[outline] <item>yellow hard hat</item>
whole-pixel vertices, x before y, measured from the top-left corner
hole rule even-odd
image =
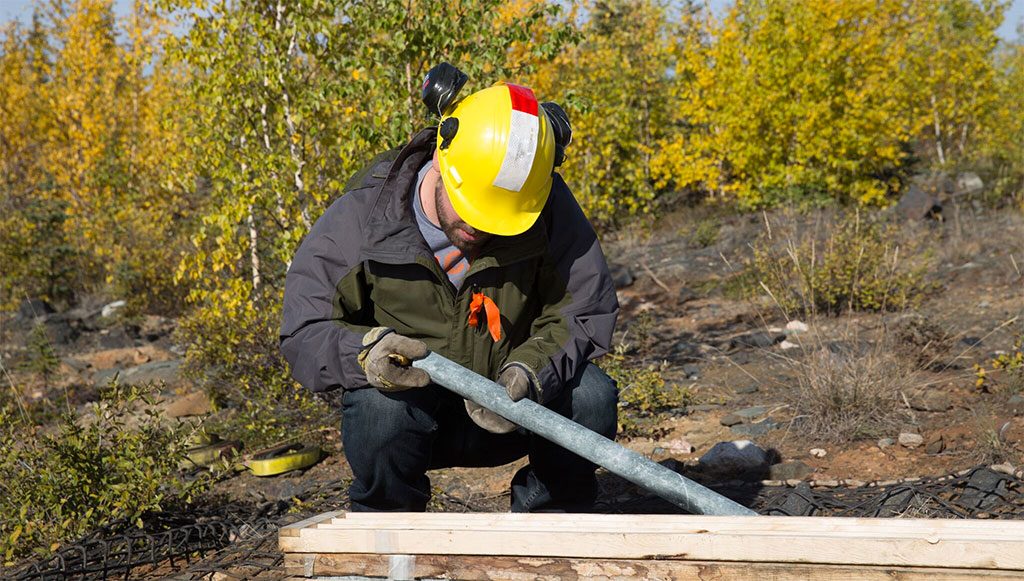
[[[511,84],[500,83],[470,95],[456,104],[453,110],[444,115],[438,129],[438,154],[441,177],[454,209],[461,219],[474,228],[488,233],[505,236],[520,234],[532,226],[546,203],[551,187],[556,151],[555,138],[549,119],[529,88]]]

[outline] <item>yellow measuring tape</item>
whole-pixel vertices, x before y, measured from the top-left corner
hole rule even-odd
[[[272,476],[300,469],[307,468],[317,463],[321,459],[322,451],[318,446],[309,445],[298,443],[294,443],[275,447],[255,454],[245,463],[255,476]]]
[[[229,458],[236,454],[242,447],[242,443],[237,440],[222,441],[215,436],[209,439],[199,439],[197,443],[205,441],[210,443],[192,448],[186,452],[186,460],[182,462],[182,468],[184,469],[209,466],[221,458]]]

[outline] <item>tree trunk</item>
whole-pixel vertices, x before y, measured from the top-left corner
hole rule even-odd
[[[260,265],[260,260],[257,249],[258,239],[258,232],[256,227],[252,204],[248,204],[247,223],[249,232],[250,254],[250,258],[252,274],[252,282],[254,294],[258,291],[261,282]]]
[[[930,98],[932,107],[933,119],[933,126],[935,137],[936,151],[940,164],[945,165],[946,159],[942,142],[942,134],[938,110],[936,97],[934,93],[931,93]]]

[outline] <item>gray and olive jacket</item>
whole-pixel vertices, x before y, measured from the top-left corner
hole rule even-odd
[[[280,346],[297,381],[312,391],[367,388],[367,379],[357,360],[364,334],[373,327],[392,327],[397,333],[423,341],[432,350],[492,380],[506,364],[519,363],[531,370],[537,385],[536,400],[549,402],[588,360],[607,353],[619,307],[603,253],[594,231],[561,177],[557,175],[547,204],[533,228],[517,236],[492,238],[473,262],[460,289],[454,287],[431,253],[417,227],[410,191],[419,169],[431,158],[435,144],[435,131],[429,128],[418,133],[401,151],[380,156],[350,182],[348,191],[328,208],[300,245],[286,278]],[[501,335],[495,342],[484,320],[474,328],[468,324],[472,295],[481,293],[495,302],[500,313]]]

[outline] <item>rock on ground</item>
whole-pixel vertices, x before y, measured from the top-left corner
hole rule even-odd
[[[941,214],[942,210],[942,206],[937,196],[927,192],[919,186],[915,184],[910,186],[897,203],[896,210],[897,214],[904,220],[921,220],[929,218],[933,218]]]
[[[767,470],[771,463],[771,455],[750,440],[739,440],[730,442],[720,442],[716,444],[698,460],[699,464],[706,469],[714,472],[740,474],[756,471]]]
[[[628,266],[617,264],[610,264],[609,267],[611,277],[615,288],[619,289],[631,286],[635,281],[635,276],[632,271]]]
[[[941,412],[946,411],[952,408],[952,401],[950,395],[937,389],[930,389],[913,395],[909,401],[911,408],[918,411],[937,412]]]
[[[899,434],[898,441],[901,446],[912,449],[921,446],[924,442],[922,435],[905,432]]]
[[[798,333],[807,332],[809,329],[808,325],[798,320],[793,320],[788,322],[785,328],[787,332],[792,333]]]
[[[140,385],[152,382],[162,382],[168,387],[174,387],[180,385],[182,379],[181,374],[182,360],[170,360],[147,363],[126,369],[121,369],[116,367],[98,372],[93,376],[93,382],[97,385],[104,385],[116,374],[123,385]]]
[[[166,415],[172,418],[204,415],[210,413],[211,409],[211,403],[207,395],[201,392],[191,392],[165,402],[162,406]]]
[[[779,424],[769,418],[755,423],[747,423],[735,425],[730,428],[731,432],[739,436],[754,437],[764,436],[770,431],[779,427]]]
[[[731,349],[748,348],[767,348],[781,342],[786,338],[785,334],[780,333],[754,332],[735,337],[729,341]]]
[[[800,461],[791,461],[772,465],[769,470],[769,475],[770,479],[783,481],[790,480],[802,480],[814,472],[813,468]]]

